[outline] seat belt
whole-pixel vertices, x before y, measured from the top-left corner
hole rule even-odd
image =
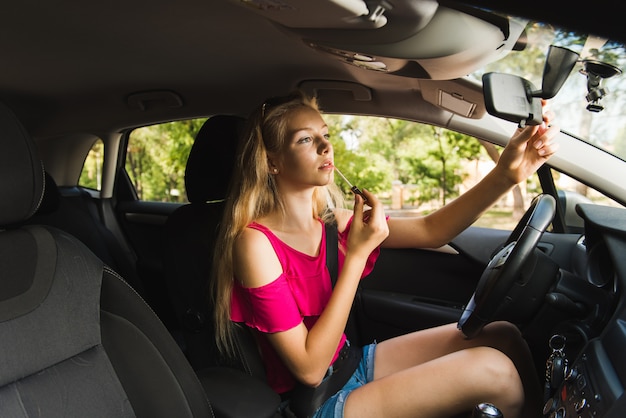
[[[330,274],[332,287],[334,288],[337,280],[338,274],[338,231],[336,221],[331,223],[325,223],[326,235],[326,264]]]
[[[291,393],[290,403],[288,408],[289,412],[299,418],[308,418],[329,398],[342,388],[352,375],[358,366],[360,362],[362,354],[361,349],[348,344],[345,356],[342,360],[342,365],[328,377],[324,379],[318,387],[314,388],[298,383]],[[325,223],[326,239],[326,264],[330,274],[333,289],[338,277],[338,230],[336,222]]]
[[[326,234],[326,264],[330,274],[332,289],[335,286],[338,278],[338,229],[336,221],[333,218],[332,222],[325,224]],[[350,318],[346,326],[346,333],[355,336],[359,333],[355,327],[354,319]]]

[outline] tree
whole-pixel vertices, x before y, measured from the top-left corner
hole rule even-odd
[[[480,154],[480,146],[475,139],[459,133],[403,120],[369,117],[341,117],[325,115],[332,138],[342,138],[343,141],[333,140],[336,166],[355,184],[375,192],[391,190],[392,181],[397,180],[405,184],[413,184],[417,186],[420,203],[436,199],[445,203],[447,198],[458,195],[458,183],[463,180],[458,173],[461,161],[478,158]],[[344,192],[349,193],[347,185],[339,183]]]
[[[98,139],[94,143],[87,156],[81,172],[78,184],[83,187],[89,188],[95,190],[100,190],[101,186],[101,176],[104,154],[104,146],[102,140]]]
[[[134,184],[139,198],[145,200],[187,202],[184,184],[184,174],[187,158],[196,135],[206,119],[201,118],[154,125],[136,129],[131,133],[127,150],[126,169]]]
[[[368,130],[368,118],[350,117],[334,115],[325,115],[325,120],[329,127],[329,132],[334,151],[334,163],[352,183],[375,193],[390,189],[393,178],[391,165],[385,156],[378,153],[369,153],[364,151],[359,144],[363,136],[364,129]],[[347,185],[335,175],[335,181],[347,196],[351,193]],[[378,129],[377,125],[369,127],[373,129]]]
[[[477,159],[481,154],[480,144],[473,138],[463,134],[438,127],[430,126],[431,134],[426,141],[420,141],[422,149],[425,155],[408,156],[407,160],[413,169],[413,173],[417,176],[411,179],[417,185],[420,192],[419,202],[424,202],[435,199],[439,200],[441,204],[445,205],[448,199],[459,195],[458,185],[465,179],[459,174],[462,162]]]

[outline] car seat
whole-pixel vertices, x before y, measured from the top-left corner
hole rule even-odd
[[[215,115],[207,120],[197,134],[188,158],[185,171],[185,187],[189,203],[180,207],[169,216],[166,225],[166,250],[163,257],[166,281],[174,310],[182,331],[183,348],[192,366],[197,370],[217,364],[218,354],[214,339],[213,313],[209,297],[210,276],[212,267],[213,250],[224,208],[224,204],[235,160],[240,134],[246,119],[229,115]]]
[[[105,265],[79,240],[55,227],[38,225],[23,225],[36,211],[42,199],[44,184],[44,171],[33,142],[13,113],[0,103],[0,269],[2,277],[0,281],[0,416],[9,417],[35,416],[58,417],[74,416],[89,417],[213,417],[213,411],[201,384],[181,351],[161,322],[131,287],[117,274]]]
[[[24,223],[31,224],[43,224],[56,227],[70,234],[79,239],[100,259],[123,277],[142,297],[146,298],[146,292],[137,272],[135,263],[131,256],[125,252],[117,239],[101,220],[96,203],[93,197],[78,187],[67,187],[59,188],[54,179],[49,173],[45,171],[44,192],[40,206],[34,215]]]
[[[229,115],[214,115],[205,122],[196,137],[187,161],[185,173],[185,187],[189,203],[180,207],[170,215],[166,224],[166,250],[163,257],[168,286],[175,312],[181,326],[184,351],[192,366],[201,378],[202,383],[215,400],[212,405],[219,415],[237,417],[282,416],[276,411],[281,399],[266,383],[265,371],[253,335],[244,328],[237,328],[235,334],[237,357],[231,359],[221,357],[216,345],[212,306],[209,295],[214,246],[225,205],[225,201],[241,135],[245,122],[245,118]],[[250,403],[247,407],[245,402],[229,402],[234,393],[245,393]],[[233,392],[230,385],[237,386],[237,392]],[[248,408],[250,404],[256,405],[253,409]]]

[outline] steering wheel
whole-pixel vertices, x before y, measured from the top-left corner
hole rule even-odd
[[[556,211],[556,201],[551,195],[543,194],[534,198],[530,206],[503,246],[490,260],[481,277],[474,293],[464,309],[456,327],[468,338],[474,338],[486,324],[498,319],[508,320],[530,317],[543,301],[549,287],[554,281],[545,278],[555,278],[559,267],[540,250],[535,250],[541,237],[552,220]]]

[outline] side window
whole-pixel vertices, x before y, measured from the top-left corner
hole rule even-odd
[[[324,115],[334,149],[335,164],[352,183],[376,193],[382,200],[388,213],[399,216],[403,214],[426,214],[451,201],[475,184],[492,169],[502,149],[474,138],[445,129],[408,121],[382,118],[339,115]],[[135,129],[129,135],[125,168],[141,200],[168,202],[187,202],[184,185],[185,164],[196,134],[206,119],[202,118],[153,125]],[[477,226],[512,230],[534,196],[540,192],[539,182],[535,176],[506,195],[476,222]],[[352,201],[350,188],[336,176],[336,182],[346,195],[348,203]]]
[[[137,128],[130,133],[128,141],[125,168],[140,200],[167,202],[187,202],[184,184],[185,165],[195,137],[206,118],[177,121]]]
[[[352,183],[376,193],[385,204],[387,213],[399,216],[406,214],[426,214],[433,211],[459,196],[483,178],[494,166],[503,149],[469,136],[441,128],[409,121],[380,118],[325,115],[334,150],[335,164]],[[525,211],[533,197],[540,192],[539,182],[535,176],[505,196],[476,222],[476,226],[512,230]],[[348,198],[348,202],[352,201],[348,186],[336,176],[336,181]]]
[[[98,139],[91,148],[85,160],[79,179],[78,185],[93,190],[101,190],[101,181],[104,153],[104,145],[102,140]]]

